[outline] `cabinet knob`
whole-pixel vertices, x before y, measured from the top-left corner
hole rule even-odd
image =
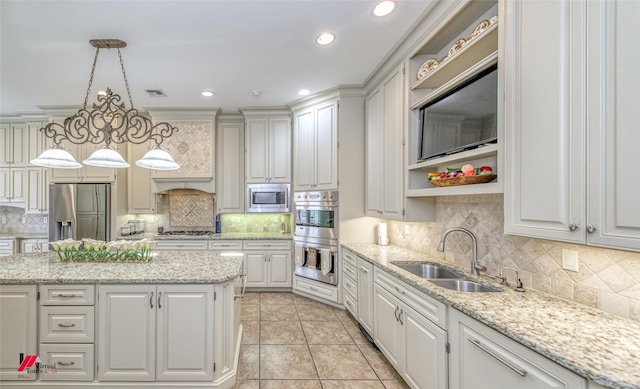
[[[569,226],[569,229],[572,231],[576,231],[578,227],[575,223],[571,223]]]
[[[587,232],[592,233],[597,230],[596,229],[595,226],[591,225],[593,224],[588,224],[586,230],[587,228]]]

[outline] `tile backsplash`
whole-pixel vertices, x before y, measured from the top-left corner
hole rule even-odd
[[[48,214],[26,214],[23,208],[4,206],[0,206],[0,221],[2,222],[0,225],[0,234],[6,234],[26,233],[31,234],[35,233],[40,234],[48,234],[48,224],[44,221]],[[25,223],[23,223],[23,218],[25,219]]]
[[[447,237],[445,254],[436,250],[442,234],[447,228],[460,227],[470,229],[478,238],[478,261],[488,269],[487,274],[498,275],[503,265],[517,268],[525,288],[533,289],[640,322],[640,253],[607,249],[504,234],[503,195],[478,195],[474,196],[461,196],[439,197],[436,202],[437,216],[435,223],[408,223],[388,221],[388,232],[391,244],[441,258],[460,266],[470,267],[471,251],[471,239],[462,233],[452,233]],[[564,249],[577,251],[579,258],[579,272],[574,272],[562,269],[562,253]],[[515,280],[515,273],[507,271],[505,275],[512,285]],[[407,227],[410,234],[404,235]]]
[[[263,232],[276,233],[285,231],[283,232],[291,232],[290,218],[290,214],[223,214],[221,217],[221,226],[222,232]]]

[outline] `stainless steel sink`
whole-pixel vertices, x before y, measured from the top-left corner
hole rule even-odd
[[[452,290],[456,291],[465,292],[501,292],[502,290],[492,287],[473,281],[468,280],[450,279],[433,279],[429,281],[441,287]]]
[[[411,273],[423,278],[428,279],[454,279],[461,278],[464,277],[460,274],[445,268],[433,264],[423,263],[395,262],[391,262],[391,264]]]

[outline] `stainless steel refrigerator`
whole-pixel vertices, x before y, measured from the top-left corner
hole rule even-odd
[[[111,184],[107,183],[89,184],[90,183],[66,184],[50,184],[49,191],[49,242],[71,238],[75,240],[86,238],[108,241],[110,240],[111,190]]]

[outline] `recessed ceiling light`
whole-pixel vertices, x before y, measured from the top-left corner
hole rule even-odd
[[[212,97],[214,94],[214,92],[210,91],[202,91],[201,94],[202,96],[207,97]]]
[[[372,15],[375,17],[381,17],[386,16],[393,12],[396,7],[396,1],[392,0],[382,0],[376,4],[372,10]]]
[[[298,94],[302,96],[305,96],[310,94],[310,91],[306,89],[303,89],[299,90]]]
[[[316,42],[320,45],[327,45],[332,43],[335,39],[335,35],[331,33],[326,32],[321,34],[316,38]]]

